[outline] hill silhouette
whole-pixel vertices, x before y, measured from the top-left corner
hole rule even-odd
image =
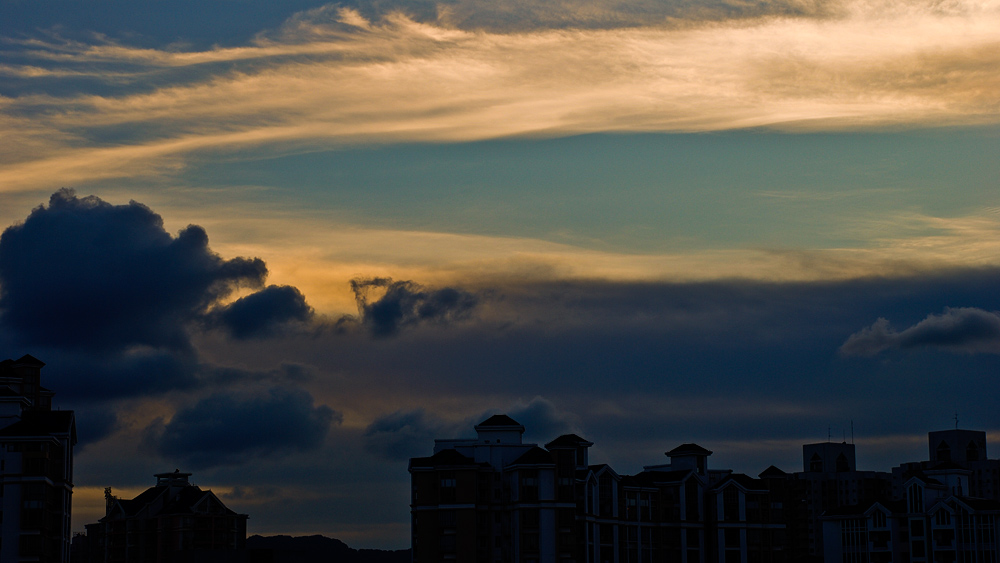
[[[246,546],[250,554],[251,563],[410,563],[411,557],[409,549],[401,550],[353,549],[340,540],[319,535],[294,537],[285,535],[271,536],[254,535],[247,538]]]

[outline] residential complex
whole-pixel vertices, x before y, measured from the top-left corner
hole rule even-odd
[[[892,470],[893,495],[891,499],[859,504],[830,511],[822,518],[827,549],[827,561],[851,563],[882,563],[901,561],[916,563],[997,563],[1000,559],[1000,488],[1000,460],[987,459],[986,432],[955,429],[928,433],[929,452],[927,461],[905,463]]]
[[[3,563],[26,562],[45,562],[60,563],[69,561],[71,500],[73,485],[73,448],[77,441],[74,411],[51,410],[53,392],[40,385],[40,373],[44,363],[28,354],[16,360],[3,360],[0,364],[0,532],[0,559]]]
[[[803,471],[789,474],[771,465],[756,478],[709,466],[711,451],[690,442],[666,452],[670,463],[647,466],[637,475],[621,475],[608,465],[589,465],[588,449],[594,444],[575,434],[561,435],[543,447],[522,442],[524,427],[506,415],[495,415],[475,426],[476,438],[436,440],[432,456],[410,459],[413,562],[594,563],[678,562],[683,563],[873,562],[926,563],[934,561],[971,563],[996,562],[998,461],[986,458],[985,433],[960,430],[931,433],[931,459],[899,467],[891,472],[857,471],[854,444],[829,442],[803,445]]]

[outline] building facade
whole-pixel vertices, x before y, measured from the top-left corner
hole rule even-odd
[[[956,429],[928,433],[928,460],[904,463],[892,469],[892,500],[862,503],[827,512],[822,518],[826,560],[830,563],[1000,563],[1000,488],[1000,460],[989,460],[987,453],[986,432]]]
[[[69,560],[71,503],[73,484],[73,448],[77,441],[74,411],[55,411],[51,408],[53,392],[40,385],[40,373],[44,363],[28,354],[16,360],[0,361],[0,531],[0,562],[48,562],[61,563]]]
[[[114,497],[110,488],[106,489],[106,516],[96,523],[86,525],[87,534],[88,558],[91,563],[187,563],[204,561],[221,562],[245,560],[246,529],[247,515],[237,513],[227,508],[211,490],[203,490],[189,482],[190,473],[175,472],[156,474],[156,484],[131,500]]]
[[[987,459],[985,432],[958,430],[929,433],[929,461],[904,464],[890,472],[857,470],[854,444],[829,442],[802,445],[803,468],[791,474],[772,466],[755,477],[709,467],[710,450],[688,442],[666,452],[670,463],[647,466],[636,475],[621,475],[608,465],[589,465],[588,449],[594,444],[574,434],[563,435],[543,446],[521,442],[524,427],[506,415],[496,415],[475,426],[477,438],[435,441],[433,456],[410,459],[413,562],[566,563],[999,563],[1000,501],[996,496],[999,462]]]
[[[711,470],[707,461],[712,452],[694,444],[684,444],[666,453],[671,463],[647,467],[638,475],[620,475],[609,465],[590,465],[587,452],[592,443],[574,434],[560,436],[543,447],[521,442],[524,427],[506,415],[496,415],[475,426],[476,439],[436,440],[433,456],[410,459],[413,561],[418,563],[447,561],[476,562],[647,563],[665,561],[684,563],[784,563],[785,527],[781,501],[785,479],[755,479],[726,470]]]

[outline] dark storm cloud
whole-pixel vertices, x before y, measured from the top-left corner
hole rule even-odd
[[[157,422],[147,430],[147,440],[161,456],[178,460],[197,468],[241,462],[254,457],[265,457],[283,452],[312,450],[321,446],[332,424],[341,424],[342,415],[325,406],[314,406],[313,397],[304,390],[282,387],[272,387],[262,392],[250,395],[228,392],[216,393],[201,399],[192,406],[178,410],[168,423]]]
[[[580,423],[577,417],[569,413],[562,412],[550,401],[542,397],[537,396],[526,403],[518,403],[502,414],[507,414],[526,427],[524,438],[529,441],[537,441],[543,444],[561,435],[569,433],[581,433]]]
[[[116,411],[103,407],[97,408],[74,408],[78,435],[78,441],[75,452],[80,453],[88,445],[99,441],[114,432],[119,427],[119,420]]]
[[[300,291],[296,287],[271,285],[262,290],[241,298],[226,306],[219,307],[212,311],[209,317],[210,323],[225,328],[232,337],[239,339],[258,338],[272,336],[294,324],[306,323],[313,318],[313,311]]]
[[[60,190],[51,196],[48,206],[39,206],[21,223],[7,228],[0,237],[0,347],[31,352],[51,365],[45,372],[46,385],[56,390],[60,399],[88,403],[193,389],[203,385],[215,388],[243,381],[295,382],[308,378],[308,369],[285,361],[281,368],[254,371],[218,366],[202,361],[191,343],[191,333],[201,327],[220,327],[235,339],[261,338],[278,335],[310,322],[314,314],[299,290],[289,286],[269,286],[224,306],[217,303],[239,287],[260,288],[268,274],[263,260],[243,258],[223,259],[209,249],[207,233],[199,226],[188,226],[175,237],[165,231],[161,217],[139,202],[116,206],[95,197],[77,197],[72,190]],[[111,427],[101,423],[95,425],[94,436]]]
[[[71,400],[75,405],[94,403],[122,398],[161,394],[173,390],[190,390],[199,386],[206,367],[199,363],[195,353],[186,351],[181,352],[145,348],[117,354],[108,354],[78,349],[41,348],[35,351],[48,364],[43,373],[44,385],[56,391],[58,400]]]
[[[580,432],[578,420],[571,414],[559,411],[552,402],[542,397],[535,397],[526,403],[520,401],[501,410],[493,409],[457,422],[449,421],[420,409],[394,412],[376,419],[364,430],[365,446],[368,451],[386,459],[399,460],[431,454],[434,439],[449,438],[474,437],[474,426],[495,414],[507,414],[526,427],[524,438],[544,443],[566,433]]]
[[[225,260],[209,250],[207,233],[198,226],[188,226],[174,238],[163,229],[162,219],[143,204],[112,205],[92,196],[79,198],[70,190],[61,190],[52,195],[48,207],[38,206],[23,223],[7,228],[0,239],[0,309],[3,323],[27,345],[114,351],[140,345],[184,351],[190,347],[186,325],[238,286],[260,287],[267,273],[262,260],[241,258]]]
[[[873,356],[888,349],[908,349],[926,347],[935,347],[958,352],[1000,354],[1000,317],[997,313],[975,308],[946,308],[941,315],[930,315],[920,322],[902,331],[894,330],[887,319],[879,318],[873,325],[850,336],[839,350],[846,356]]]
[[[404,338],[372,339],[359,334],[322,336],[317,343],[337,373],[377,374],[380,389],[408,405],[425,406],[420,418],[399,415],[370,429],[383,451],[404,451],[407,440],[392,435],[450,437],[450,433],[434,433],[437,419],[453,420],[455,414],[431,405],[467,404],[471,412],[513,412],[512,398],[542,396],[563,412],[578,415],[587,439],[636,431],[663,434],[668,441],[751,439],[756,437],[825,439],[827,427],[854,419],[858,427],[884,433],[926,431],[941,414],[947,418],[960,403],[970,419],[991,409],[989,395],[973,391],[996,374],[996,356],[956,354],[930,347],[881,361],[842,356],[838,350],[851,335],[880,315],[910,326],[955,303],[972,303],[984,310],[1000,310],[1000,295],[995,291],[998,268],[974,268],[904,276],[841,281],[777,283],[732,280],[695,283],[642,283],[578,281],[496,284],[490,304],[456,330],[414,330]],[[574,426],[572,416],[564,426],[537,433],[531,440],[543,441]],[[371,378],[346,382],[366,394]],[[506,404],[486,403],[497,398]]]
[[[371,423],[364,432],[366,450],[382,458],[393,460],[403,460],[413,457],[430,455],[434,439],[450,437],[452,433],[458,430],[457,425],[452,425],[440,418],[429,415],[422,409],[406,411],[398,411],[380,417]]]
[[[445,324],[469,317],[482,298],[472,293],[454,288],[428,289],[411,281],[395,281],[390,278],[374,278],[356,278],[351,281],[351,288],[355,295],[361,322],[375,336],[383,337],[395,334],[402,328],[426,323]]]

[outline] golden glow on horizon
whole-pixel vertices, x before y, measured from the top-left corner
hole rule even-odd
[[[813,281],[874,276],[891,276],[970,266],[994,266],[1000,263],[1000,217],[987,215],[953,218],[935,218],[915,214],[861,222],[855,227],[874,243],[863,248],[804,249],[756,248],[712,249],[672,253],[638,254],[593,250],[536,239],[356,228],[305,221],[301,217],[287,220],[254,220],[255,232],[250,235],[241,224],[205,217],[204,224],[213,235],[212,248],[224,256],[258,256],[265,259],[271,273],[268,283],[296,285],[315,309],[324,314],[352,314],[357,311],[347,281],[356,276],[386,276],[433,285],[457,283],[472,287],[554,279],[595,279],[641,281],[699,281],[723,278],[742,278],[775,281]],[[881,235],[909,230],[922,232],[903,238]]]

